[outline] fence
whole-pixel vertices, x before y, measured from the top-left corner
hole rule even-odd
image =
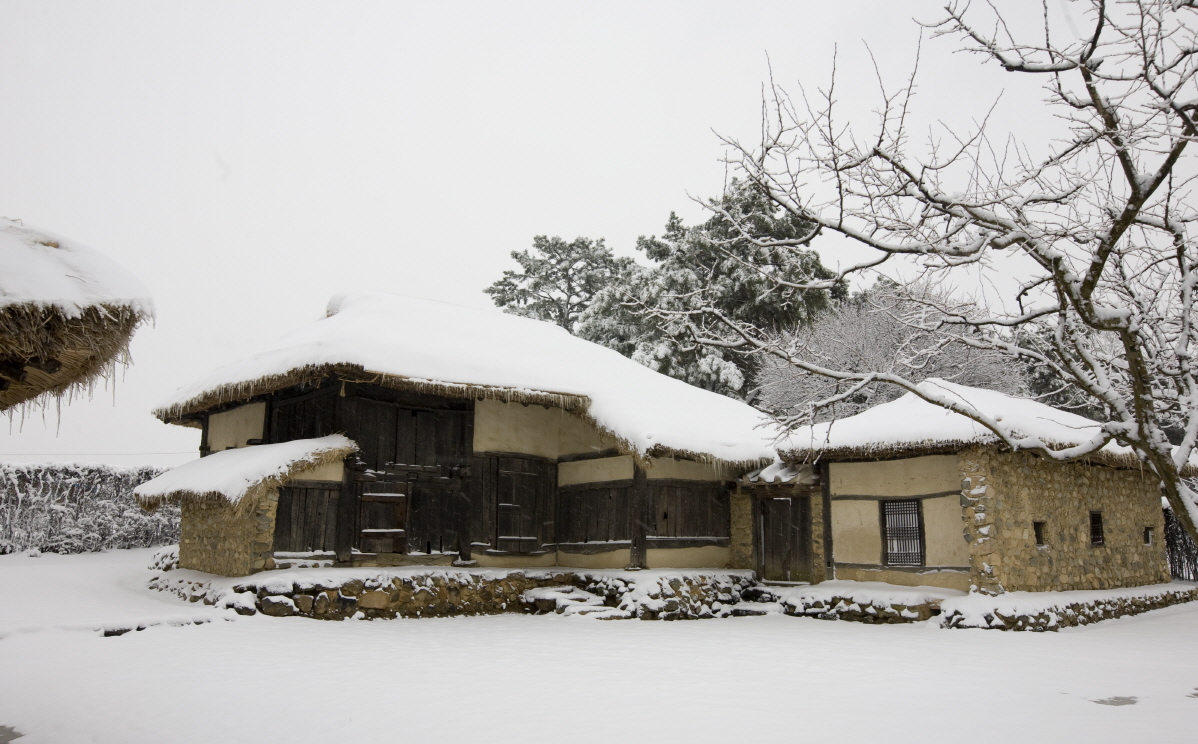
[[[137,485],[161,473],[162,469],[148,466],[124,468],[101,465],[67,464],[30,465],[0,464],[0,554],[35,549],[45,552],[75,553],[108,549],[141,547],[178,542],[179,514],[177,507],[165,506],[150,515],[141,510],[132,499],[131,491]]]

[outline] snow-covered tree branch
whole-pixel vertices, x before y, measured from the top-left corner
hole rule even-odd
[[[1195,288],[1198,278],[1191,186],[1197,173],[1194,140],[1198,133],[1198,12],[1192,4],[1157,0],[1114,3],[1086,0],[1070,4],[1085,20],[1067,39],[1046,14],[1041,26],[1020,30],[991,5],[951,3],[940,21],[926,25],[932,36],[956,39],[965,51],[1041,87],[1063,126],[1034,142],[991,137],[984,110],[971,131],[956,133],[946,126],[922,148],[910,133],[913,81],[881,95],[878,119],[867,132],[840,119],[835,87],[791,98],[781,87],[770,87],[762,141],[751,146],[726,137],[732,169],[787,213],[871,251],[873,256],[825,278],[775,283],[793,289],[829,288],[855,272],[888,270],[931,286],[1013,286],[997,301],[956,307],[931,295],[925,301],[934,312],[914,322],[944,342],[928,348],[943,354],[955,346],[1000,353],[1014,363],[1034,366],[1041,379],[1086,400],[1101,416],[1102,434],[1082,446],[1057,451],[953,400],[928,399],[986,425],[1009,446],[1060,460],[1083,458],[1112,441],[1130,446],[1161,479],[1165,495],[1187,530],[1194,535],[1198,509],[1180,474],[1198,443],[1198,372],[1195,368]],[[900,369],[847,369],[828,366],[806,348],[731,316],[705,299],[701,289],[685,296],[685,308],[659,310],[685,326],[696,342],[771,356],[798,370],[831,378],[847,388],[881,382],[916,393],[913,376]],[[759,242],[763,248],[794,249],[767,236]]]

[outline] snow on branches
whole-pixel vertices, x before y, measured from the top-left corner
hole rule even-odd
[[[1193,535],[1198,509],[1179,473],[1198,443],[1198,371],[1195,367],[1195,288],[1198,278],[1192,187],[1198,172],[1194,140],[1198,135],[1198,20],[1196,4],[1156,0],[1114,3],[1087,0],[1079,31],[1066,40],[1046,11],[1042,26],[1022,31],[994,5],[950,4],[942,21],[926,25],[933,37],[956,38],[965,50],[1042,88],[1063,126],[1034,142],[1006,143],[988,132],[985,111],[971,131],[953,132],[945,124],[922,149],[909,128],[914,76],[897,90],[882,90],[876,125],[866,133],[837,117],[836,86],[794,99],[776,85],[769,88],[762,141],[751,146],[726,137],[731,169],[787,214],[848,239],[873,254],[826,277],[795,281],[772,277],[779,289],[828,289],[858,273],[895,269],[929,286],[1014,286],[1000,301],[963,307],[938,301],[922,329],[943,341],[945,353],[953,345],[1000,353],[1014,364],[1035,366],[1041,379],[1084,398],[1101,417],[1102,433],[1083,446],[1059,450],[1008,436],[980,410],[921,394],[915,378],[900,369],[852,369],[833,366],[760,326],[743,322],[697,293],[685,297],[685,307],[662,311],[686,326],[697,343],[769,355],[802,372],[826,376],[851,394],[881,382],[964,414],[995,432],[1006,445],[1058,460],[1081,458],[1113,441],[1130,447],[1162,481],[1165,496]],[[795,249],[794,243],[754,235],[753,224],[728,214],[743,238],[765,248]]]

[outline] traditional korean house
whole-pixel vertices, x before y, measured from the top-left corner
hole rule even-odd
[[[62,237],[25,226],[19,222],[0,217],[0,412],[45,396],[60,396],[74,388],[85,388],[123,359],[135,328],[153,316],[154,306],[147,289],[124,269],[93,250]]]
[[[326,317],[249,358],[222,367],[179,391],[155,413],[164,422],[202,429],[201,457],[136,490],[144,507],[174,500],[182,504],[181,566],[228,575],[241,575],[302,560],[322,559],[340,565],[407,565],[463,563],[512,567],[726,567],[731,560],[730,487],[738,476],[773,460],[772,437],[758,412],[743,403],[670,379],[605,348],[586,342],[551,324],[505,314],[392,295],[365,293],[333,299]]]
[[[985,592],[1102,589],[1169,582],[1159,482],[1128,449],[1111,443],[1083,461],[1063,463],[1003,448],[994,434],[971,420],[910,394],[852,417],[801,428],[780,445],[781,463],[747,475],[733,502],[734,552],[752,562],[765,580],[813,582],[829,578],[921,585]],[[1036,402],[937,380],[922,383],[931,393],[958,398],[1022,436],[1036,436],[1054,449],[1082,444],[1098,432],[1098,423]]]

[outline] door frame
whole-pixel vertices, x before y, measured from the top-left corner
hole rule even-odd
[[[773,584],[812,584],[822,580],[823,576],[816,577],[817,570],[822,571],[823,566],[815,566],[815,559],[813,525],[814,520],[812,499],[819,496],[818,490],[781,485],[772,485],[752,489],[752,557],[755,573],[760,581]],[[809,578],[805,581],[789,581],[767,580],[765,576],[765,516],[766,502],[774,499],[789,499],[792,503],[791,510],[792,528],[797,528],[803,536],[802,545],[803,554],[799,559],[807,566]],[[793,521],[796,517],[794,501],[806,500],[806,509],[800,509],[803,524],[795,525]],[[796,556],[792,553],[790,565],[794,570]]]

